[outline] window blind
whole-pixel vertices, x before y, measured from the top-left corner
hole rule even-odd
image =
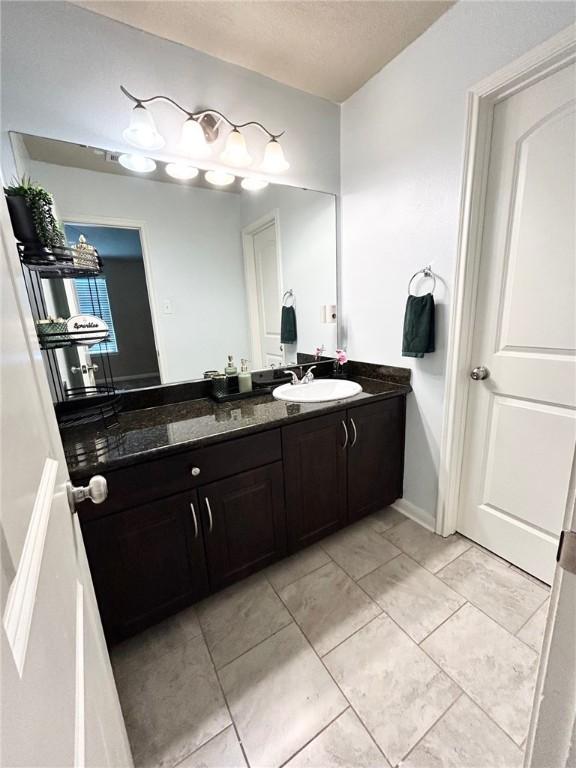
[[[91,278],[74,278],[80,313],[99,316],[105,321],[109,329],[109,340],[89,347],[92,354],[114,353],[118,352],[116,336],[105,277],[100,276]]]

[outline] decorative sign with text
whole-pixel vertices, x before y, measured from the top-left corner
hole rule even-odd
[[[97,316],[85,315],[76,315],[71,317],[67,321],[67,331],[70,335],[70,337],[76,344],[88,346],[104,341],[108,336],[109,330],[106,322]]]

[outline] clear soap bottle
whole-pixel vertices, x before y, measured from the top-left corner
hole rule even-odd
[[[238,376],[239,385],[239,389],[240,393],[243,393],[252,391],[252,377],[251,373],[248,369],[248,361],[245,359],[241,359],[241,368],[240,372]]]

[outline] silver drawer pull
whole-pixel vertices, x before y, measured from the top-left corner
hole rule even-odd
[[[199,467],[192,467],[191,471],[191,475],[194,477],[196,477],[200,475],[201,471]]]
[[[354,447],[357,441],[357,437],[358,435],[356,426],[353,418],[350,419],[354,434],[353,435],[353,440],[350,446],[351,448]]]
[[[193,519],[194,525],[194,538],[197,539],[198,537],[198,532],[199,534],[197,519],[195,511],[194,505],[191,501],[190,503],[190,507]]]
[[[342,420],[341,423],[344,430],[345,436],[345,440],[343,446],[342,444],[342,449],[344,449],[347,447],[349,436],[347,426],[345,420]]]
[[[208,513],[209,519],[209,533],[211,533],[213,529],[213,520],[212,513],[210,505],[210,503],[207,497],[205,497],[205,501]]]

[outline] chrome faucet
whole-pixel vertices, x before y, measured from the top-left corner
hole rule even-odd
[[[303,384],[307,384],[312,382],[314,378],[314,373],[313,375],[312,370],[317,367],[314,365],[310,367],[306,373],[302,378],[300,383]]]
[[[311,366],[306,373],[300,380],[297,375],[294,371],[288,370],[282,372],[291,376],[291,385],[308,384],[314,379],[314,375],[311,371],[317,366]]]

